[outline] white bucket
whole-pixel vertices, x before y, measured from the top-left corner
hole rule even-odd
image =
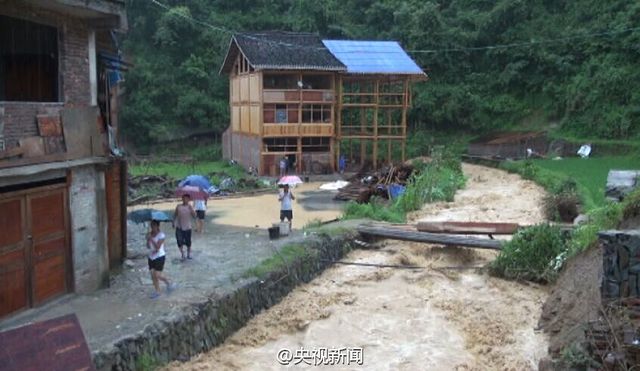
[[[280,234],[281,236],[285,236],[289,235],[290,231],[290,223],[288,222],[281,222],[280,224],[279,222]]]

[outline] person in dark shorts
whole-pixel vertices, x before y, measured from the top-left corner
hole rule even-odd
[[[283,185],[283,191],[279,195],[278,199],[281,203],[280,216],[280,221],[283,222],[285,218],[287,219],[291,227],[293,217],[292,206],[292,200],[295,200],[295,197],[290,190],[288,184]]]
[[[176,238],[177,244],[181,253],[181,260],[184,261],[185,259],[184,247],[187,246],[187,252],[186,259],[191,259],[191,245],[192,219],[196,218],[196,212],[190,204],[190,196],[187,194],[182,196],[182,204],[177,205],[174,214],[173,224],[176,229]]]
[[[151,223],[151,231],[146,235],[147,242],[147,246],[150,250],[148,257],[148,265],[155,291],[149,296],[154,299],[160,296],[160,281],[164,282],[167,286],[167,292],[169,293],[176,287],[162,273],[165,262],[165,254],[164,243],[166,236],[160,229],[158,221],[154,220]]]

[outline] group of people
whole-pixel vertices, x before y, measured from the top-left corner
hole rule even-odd
[[[195,208],[190,204],[191,197],[187,194],[182,196],[182,203],[176,206],[174,213],[172,224],[175,229],[175,235],[177,244],[181,254],[181,261],[190,260],[192,259],[191,253],[192,221],[196,219],[196,233],[204,233],[204,222],[207,204],[207,200],[195,200],[194,204]],[[152,220],[150,224],[150,230],[146,236],[147,246],[150,251],[148,255],[148,265],[155,290],[151,295],[152,299],[158,298],[161,294],[160,287],[160,282],[164,282],[167,287],[167,294],[175,289],[175,285],[162,273],[164,268],[166,252],[164,246],[166,236],[160,229],[160,223],[156,220]]]
[[[193,206],[191,204],[191,198],[188,194],[182,195],[182,202],[176,206],[173,217],[172,225],[175,229],[175,236],[178,248],[181,255],[181,261],[192,260],[191,248],[192,242],[192,221],[196,219],[196,233],[204,233],[204,222],[206,214],[207,204],[206,200],[196,199]],[[153,300],[161,296],[160,282],[165,282],[167,293],[171,293],[177,286],[173,283],[163,274],[166,252],[164,247],[166,236],[161,230],[159,221],[153,219],[150,224],[150,230],[146,236],[147,247],[151,250],[148,255],[148,265],[155,291],[150,296]],[[280,213],[280,221],[282,222],[286,219],[291,225],[293,217],[292,202],[296,198],[291,191],[288,184],[285,184],[282,191],[279,193],[278,200],[281,204]]]

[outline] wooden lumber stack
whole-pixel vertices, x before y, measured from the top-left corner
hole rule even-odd
[[[521,226],[516,223],[500,223],[478,222],[464,222],[448,221],[444,222],[438,221],[419,221],[417,225],[417,230],[422,232],[441,233],[470,234],[497,235],[510,235],[515,233]]]
[[[384,198],[389,198],[387,191],[387,187],[391,184],[397,184],[406,185],[408,180],[414,171],[413,165],[402,164],[401,165],[393,166],[375,173],[368,173],[360,172],[350,180],[349,184],[338,191],[338,193],[334,198],[335,200],[346,201],[355,201],[359,203],[365,203],[369,202],[370,198],[375,195]],[[362,181],[367,179],[371,181]]]
[[[371,236],[405,241],[431,243],[434,244],[439,244],[451,246],[460,246],[487,249],[500,250],[502,246],[502,242],[495,240],[457,235],[443,234],[438,234],[426,232],[414,231],[402,227],[398,227],[378,225],[370,225],[364,224],[357,227],[357,231],[361,234]]]

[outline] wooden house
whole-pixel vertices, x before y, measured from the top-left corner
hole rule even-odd
[[[381,163],[404,160],[407,112],[411,103],[410,86],[413,81],[426,79],[426,75],[402,49],[397,42],[381,41],[322,40],[317,35],[306,33],[272,32],[235,34],[220,72],[230,75],[230,125],[223,137],[223,151],[225,158],[232,159],[244,166],[253,168],[263,175],[276,175],[279,160],[285,156],[297,173],[322,173],[334,171],[341,155],[347,157],[352,164],[377,166]]]
[[[124,258],[126,246],[126,166],[116,147],[118,86],[122,79],[122,64],[114,31],[125,31],[127,26],[124,0],[2,0],[0,4],[0,318],[43,304],[68,293],[89,292],[108,285],[110,268],[118,266]]]

